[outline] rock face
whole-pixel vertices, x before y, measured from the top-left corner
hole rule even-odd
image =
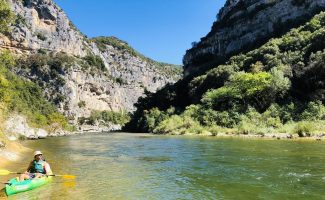
[[[72,24],[61,9],[51,0],[26,0],[22,1],[16,0],[10,0],[9,3],[11,4],[13,12],[18,16],[12,29],[12,33],[7,37],[5,37],[1,40],[0,45],[4,48],[14,49],[19,52],[25,52],[32,53],[40,50],[44,50],[58,52],[64,52],[78,56],[85,56],[86,54],[84,42],[85,42],[84,37]]]
[[[10,140],[16,140],[20,137],[22,136],[25,138],[36,139],[39,137],[40,137],[44,138],[48,136],[48,132],[43,129],[37,129],[29,127],[28,123],[27,125],[27,120],[23,116],[17,115],[13,115],[15,116],[12,116],[7,120],[5,124],[5,128],[6,134]]]
[[[184,74],[188,75],[203,68],[207,68],[220,63],[226,58],[236,53],[249,50],[263,43],[272,37],[287,31],[291,28],[297,26],[306,21],[320,11],[325,9],[325,0],[227,0],[226,4],[219,12],[217,21],[213,24],[212,29],[205,38],[201,38],[200,42],[193,44],[193,48],[187,51],[183,59],[184,67]]]
[[[119,111],[123,110],[132,112],[139,97],[144,95],[145,91],[154,92],[168,83],[173,83],[181,77],[181,70],[172,65],[158,63],[142,56],[119,48],[112,44],[102,44],[100,49],[94,39],[88,39],[74,27],[63,11],[51,0],[8,0],[16,16],[16,20],[12,27],[12,32],[8,35],[0,35],[0,48],[7,49],[23,57],[39,53],[46,54],[64,53],[75,59],[74,64],[66,68],[57,76],[63,80],[61,85],[55,85],[49,86],[54,80],[46,80],[47,73],[40,75],[31,70],[14,69],[15,73],[41,85],[45,91],[45,96],[52,102],[54,97],[61,96],[60,102],[56,102],[60,111],[66,115],[72,122],[76,123],[79,117],[88,117],[93,109],[101,111],[106,110]],[[88,70],[84,70],[79,62],[83,60],[87,56],[93,58],[100,59],[104,66],[106,72]],[[46,69],[49,74],[51,70],[49,66],[42,67]],[[135,52],[131,47],[124,43],[130,49]],[[114,39],[118,42],[124,42]]]

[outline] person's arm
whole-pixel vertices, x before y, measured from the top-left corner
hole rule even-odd
[[[30,171],[32,167],[33,163],[32,160],[29,164],[29,165],[27,169],[24,173],[26,174],[30,172]]]
[[[47,163],[45,163],[45,169],[46,175],[52,175],[53,174],[49,164]]]

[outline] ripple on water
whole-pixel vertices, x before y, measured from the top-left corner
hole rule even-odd
[[[142,157],[138,157],[138,160],[142,161],[151,162],[164,162],[171,161],[173,160],[169,157],[165,156],[152,156],[154,157],[148,156],[144,156]]]
[[[301,178],[313,176],[309,173],[298,173],[290,172],[286,175],[289,177],[294,177]]]

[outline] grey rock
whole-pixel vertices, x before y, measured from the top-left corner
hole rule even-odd
[[[48,136],[48,132],[43,129],[39,129],[37,130],[36,131],[36,135],[39,139],[42,138],[46,138]]]
[[[5,123],[5,132],[10,140],[16,140],[19,138],[36,139],[39,137],[45,137],[49,134],[43,129],[36,129],[29,126],[25,117],[20,115],[11,115]]]
[[[14,13],[18,14],[25,19],[25,24],[14,25],[11,37],[7,42],[2,42],[2,47],[10,49],[21,54],[34,53],[41,49],[49,51],[60,52],[65,52],[77,56],[85,56],[86,52],[84,42],[84,36],[76,29],[72,25],[63,11],[51,0],[32,0],[20,1],[10,0],[9,2]],[[4,41],[5,36],[2,36],[2,40]]]
[[[38,138],[38,136],[34,135],[29,135],[27,138],[27,139],[32,140],[37,140]]]
[[[50,137],[59,137],[69,135],[71,134],[61,129],[58,129],[54,131],[49,134]]]

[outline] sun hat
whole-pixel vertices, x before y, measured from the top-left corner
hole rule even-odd
[[[35,151],[34,154],[34,156],[38,155],[42,155],[42,152],[40,151]]]

